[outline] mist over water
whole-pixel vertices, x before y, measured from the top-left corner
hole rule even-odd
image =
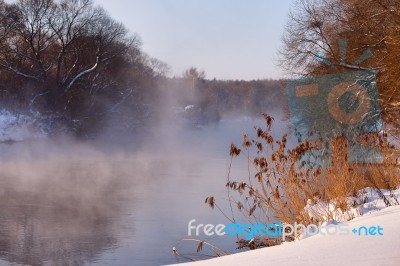
[[[172,253],[172,246],[178,246],[180,250],[192,253],[197,249],[194,245],[182,244],[180,240],[187,237],[187,224],[192,218],[201,223],[227,223],[226,219],[217,211],[213,211],[204,204],[205,197],[213,195],[221,199],[226,198],[225,184],[229,161],[229,146],[232,142],[240,145],[242,132],[254,133],[253,125],[264,125],[260,118],[237,116],[223,119],[219,122],[200,126],[187,125],[175,120],[168,110],[174,104],[168,104],[159,110],[166,115],[151,126],[144,128],[135,135],[129,136],[112,135],[112,129],[92,141],[79,141],[68,137],[52,138],[0,144],[0,207],[0,260],[0,264],[35,265],[155,265],[177,262]],[[236,246],[232,239],[216,238],[211,241],[221,248],[234,253]],[[245,174],[246,168],[239,163],[235,165],[232,173],[238,177]],[[277,113],[277,126],[281,119]],[[227,203],[221,202],[223,208]]]

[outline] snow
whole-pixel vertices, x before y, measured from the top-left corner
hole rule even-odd
[[[355,228],[375,226],[381,226],[383,229],[383,236],[377,235],[373,236],[364,234],[358,235],[351,233],[347,235],[327,235],[319,234],[291,242],[276,246],[254,250],[203,261],[179,264],[179,265],[196,266],[208,265],[206,266],[223,265],[236,266],[250,265],[254,266],[259,265],[335,265],[400,265],[400,253],[398,248],[400,240],[400,205],[385,207],[383,201],[374,190],[368,188],[359,192],[365,203],[351,210],[352,215],[359,216],[347,222],[349,229]],[[334,220],[329,220],[324,224],[341,224],[336,221],[338,220],[346,221],[351,216],[341,215],[336,215]],[[384,195],[389,199],[394,200],[389,191],[383,190]],[[400,193],[400,188],[393,193],[398,196]],[[323,206],[319,203],[319,207]],[[308,207],[308,211],[312,210]]]
[[[331,202],[329,203],[321,201],[317,201],[314,205],[310,199],[304,209],[308,214],[308,215],[316,220],[330,222],[345,222],[364,214],[370,212],[385,209],[386,205],[383,199],[379,196],[378,190],[371,188],[365,188],[357,192],[357,197],[348,197],[347,202],[348,206],[352,206],[348,210],[343,212],[335,206],[335,202]],[[398,200],[400,197],[400,188],[392,192],[388,190],[382,189],[380,191],[391,205],[395,205],[399,203]]]
[[[183,109],[186,111],[188,111],[196,107],[193,105],[188,105]]]
[[[41,138],[47,135],[46,130],[44,126],[41,121],[41,117],[39,113],[22,114],[2,109],[0,109],[0,142],[19,141],[30,139]]]

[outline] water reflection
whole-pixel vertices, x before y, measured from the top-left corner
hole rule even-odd
[[[10,263],[29,265],[158,265],[176,262],[171,249],[187,236],[187,224],[192,218],[201,223],[225,223],[226,219],[217,211],[213,211],[204,204],[205,197],[213,195],[220,199],[219,205],[224,208],[226,174],[229,163],[228,148],[231,142],[241,143],[241,133],[245,131],[252,132],[255,124],[263,125],[261,120],[249,119],[223,122],[216,126],[199,130],[158,132],[142,149],[111,153],[109,149],[98,149],[70,143],[25,143],[0,146],[0,258]],[[210,240],[220,248],[235,252],[235,242],[228,239],[216,238]],[[247,175],[239,163],[234,165],[232,173],[235,178]],[[185,253],[195,252],[194,245],[180,246],[180,252]]]
[[[116,245],[117,240],[113,232],[110,217],[98,217],[92,216],[88,218],[83,215],[77,218],[77,213],[67,212],[51,207],[36,206],[31,204],[23,205],[17,205],[11,204],[7,206],[2,206],[0,221],[0,255],[2,259],[20,264],[31,265],[83,265],[87,262],[94,261],[105,250],[112,248]]]
[[[128,172],[115,161],[95,161],[79,156],[73,158],[63,157],[59,154],[50,153],[41,158],[25,157],[1,162],[0,168],[1,183],[0,196],[0,258],[9,262],[27,265],[83,265],[96,261],[103,252],[118,247],[118,237],[123,235],[124,227],[120,225],[121,212],[128,197],[128,193],[133,183],[127,181]],[[128,228],[132,234],[134,228]],[[131,207],[134,201],[130,200]]]

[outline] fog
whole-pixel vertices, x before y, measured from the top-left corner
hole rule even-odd
[[[39,265],[68,265],[128,263],[132,265],[153,265],[177,261],[171,252],[173,246],[179,245],[181,239],[187,237],[187,222],[192,219],[204,222],[225,222],[225,218],[219,213],[208,208],[204,203],[205,197],[211,195],[225,198],[225,185],[229,159],[229,145],[233,142],[240,145],[242,132],[254,132],[253,126],[264,124],[258,117],[231,116],[222,118],[219,122],[201,124],[192,122],[192,117],[181,117],[184,106],[179,106],[179,96],[168,91],[158,103],[155,114],[149,124],[130,134],[113,131],[113,125],[118,124],[118,119],[109,122],[109,127],[99,133],[95,140],[79,140],[70,136],[53,136],[16,142],[0,143],[0,199],[2,211],[0,215],[0,259],[18,264]],[[236,250],[234,241],[214,239],[221,247],[232,251]],[[234,172],[239,176],[244,172],[239,163]],[[275,110],[277,123],[281,124],[282,114]],[[187,245],[180,248],[194,251],[193,246]],[[284,130],[281,125],[277,131]]]

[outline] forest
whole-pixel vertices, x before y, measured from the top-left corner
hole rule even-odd
[[[249,114],[259,114],[265,111],[265,107],[272,104],[271,99],[277,95],[284,102],[284,82],[277,80],[260,80],[250,81],[234,80],[230,81],[206,79],[204,72],[192,67],[177,77],[169,77],[169,65],[142,52],[140,36],[131,33],[125,26],[109,16],[105,10],[97,6],[90,0],[39,0],[35,1],[23,0],[11,4],[0,0],[0,101],[3,108],[17,112],[38,112],[52,120],[52,131],[56,132],[62,130],[84,137],[92,137],[110,121],[119,120],[112,125],[127,131],[137,130],[139,126],[158,119],[159,107],[171,108],[175,106],[183,107],[190,105],[195,105],[197,123],[206,123],[219,120],[222,115],[243,111]],[[167,103],[163,100],[166,96],[170,99]]]

